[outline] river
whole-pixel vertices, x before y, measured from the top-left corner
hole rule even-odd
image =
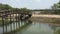
[[[29,27],[25,29],[20,32],[17,32],[17,34],[60,34],[60,27],[53,26],[46,23],[42,23],[38,22],[40,23],[35,22],[37,23],[33,22]]]
[[[31,24],[21,30],[22,31],[15,32],[15,34],[60,34],[60,27],[58,26],[51,25],[47,23],[34,22],[31,23]],[[0,27],[0,33],[3,33],[3,29],[2,28],[4,27]],[[10,31],[9,27],[10,27],[8,24],[7,28],[8,26],[7,30]],[[12,26],[12,30],[14,30],[13,25]],[[18,29],[18,25],[17,23],[17,27]],[[24,21],[23,24],[21,25],[24,25]],[[13,24],[13,23],[12,22],[12,24]],[[10,25],[11,25],[11,24],[10,23]],[[6,30],[5,29],[5,31],[6,31]]]

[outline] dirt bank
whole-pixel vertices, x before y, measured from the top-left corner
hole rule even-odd
[[[29,19],[32,21],[37,22],[49,23],[58,24],[60,24],[60,15],[34,15],[36,14],[32,15],[33,16]]]
[[[44,14],[46,15],[42,14],[32,14],[32,17],[43,17],[54,18],[60,18],[60,15],[48,15]]]

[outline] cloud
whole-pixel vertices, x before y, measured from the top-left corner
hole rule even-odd
[[[40,0],[34,0],[32,1],[38,2],[42,1]]]

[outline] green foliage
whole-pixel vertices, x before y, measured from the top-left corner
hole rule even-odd
[[[24,8],[19,9],[23,12],[28,12],[29,14],[30,10],[28,10],[30,9]]]
[[[19,8],[21,9],[17,8],[14,8],[6,4],[1,4],[0,2],[0,10],[9,10],[13,11],[11,10],[16,11],[27,12],[28,12],[29,14],[30,10],[26,8]]]
[[[54,10],[54,14],[60,14],[60,0],[59,2],[53,5],[52,8]]]
[[[12,8],[12,7],[6,4],[0,4],[0,9],[6,10],[4,9],[8,10]]]

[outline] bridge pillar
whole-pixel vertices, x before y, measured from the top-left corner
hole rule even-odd
[[[2,23],[3,27],[3,34],[4,34],[4,19],[2,15],[2,21],[3,25]]]

